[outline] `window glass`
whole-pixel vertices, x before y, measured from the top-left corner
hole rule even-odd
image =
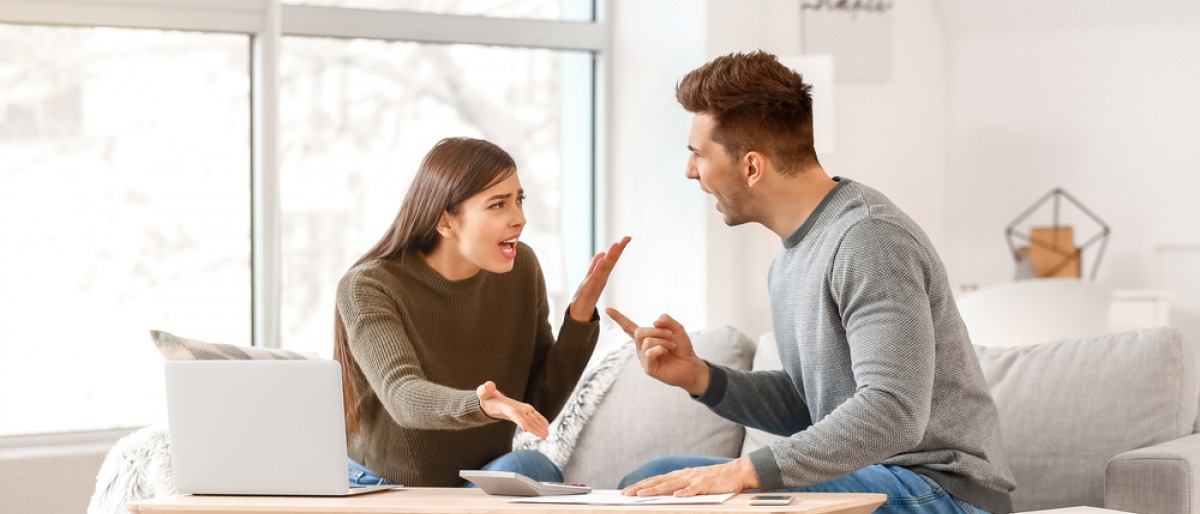
[[[366,40],[284,37],[280,64],[282,255],[281,336],[283,347],[331,356],[335,288],[342,274],[385,233],[396,215],[421,158],[440,138],[461,136],[488,139],[508,151],[517,162],[519,176],[528,196],[525,206],[527,225],[521,238],[535,249],[544,271],[551,302],[551,323],[556,329],[591,252],[591,140],[592,70],[590,53],[471,45],[441,45]]]
[[[593,0],[587,0],[282,0],[286,4],[301,4],[319,6],[382,10],[392,10],[429,13],[494,17],[578,21],[593,21]]]
[[[248,345],[251,333],[249,36],[240,35],[104,28],[75,28],[0,24],[0,221],[3,260],[0,277],[0,435],[53,432],[144,425],[162,416],[162,362],[147,332],[157,328],[189,337]]]

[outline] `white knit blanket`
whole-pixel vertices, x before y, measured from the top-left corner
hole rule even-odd
[[[87,510],[87,514],[126,514],[125,503],[131,501],[175,495],[170,459],[168,430],[164,424],[155,424],[142,428],[119,440],[107,455],[96,478],[96,487]]]

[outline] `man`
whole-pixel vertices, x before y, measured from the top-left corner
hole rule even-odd
[[[877,492],[889,495],[879,513],[1012,513],[1009,492],[1016,487],[1003,459],[997,412],[955,304],[945,270],[923,231],[880,192],[845,178],[829,178],[814,154],[810,86],[770,54],[758,52],[722,56],[687,74],[677,86],[676,98],[694,116],[687,144],[691,153],[686,174],[714,197],[727,225],[756,222],[775,232],[783,242],[768,274],[773,326],[784,370],[743,372],[709,364],[695,355],[685,329],[665,314],[648,327],[639,327],[613,308],[607,311],[635,340],[641,365],[655,379],[681,388],[725,418],[787,437],[735,460],[706,457],[666,457],[645,464],[622,482],[625,494],[682,496],[734,492],[750,489],[831,492]]]

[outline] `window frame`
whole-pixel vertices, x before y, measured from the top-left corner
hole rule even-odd
[[[595,253],[603,226],[598,199],[602,197],[605,130],[604,111],[610,38],[605,0],[594,0],[594,20],[590,22],[503,18],[283,4],[281,0],[0,0],[0,23],[95,27],[111,27],[247,34],[251,37],[251,251],[252,345],[270,348],[280,348],[282,222],[279,193],[279,104],[278,73],[281,41],[284,36],[355,38],[442,44],[458,43],[590,52],[594,55],[591,154],[591,217],[590,252]],[[0,436],[0,448],[71,444],[115,439],[130,432],[126,429],[101,429],[52,434]]]

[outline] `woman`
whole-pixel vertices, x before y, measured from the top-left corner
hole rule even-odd
[[[473,139],[443,139],[426,155],[393,224],[377,244],[348,271],[338,284],[334,356],[342,365],[352,482],[437,486],[460,486],[459,469],[513,470],[542,481],[562,481],[561,471],[539,452],[511,452],[511,441],[517,426],[545,439],[550,419],[560,411],[595,347],[598,335],[597,300],[629,238],[596,255],[564,319],[557,341],[552,334],[544,278],[532,249],[518,241],[525,224],[522,190],[513,158],[491,142]]]

